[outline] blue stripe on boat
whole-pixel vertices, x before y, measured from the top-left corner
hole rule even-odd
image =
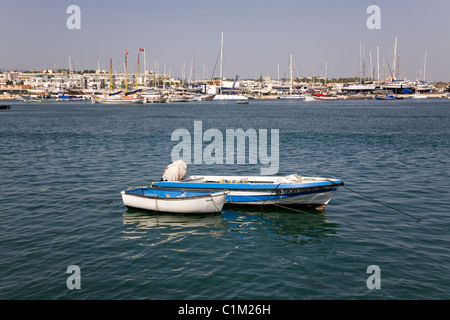
[[[336,185],[342,183],[339,179],[334,181],[309,182],[307,183],[285,184],[280,184],[238,183],[221,183],[199,182],[167,182],[165,181],[157,182],[153,185],[156,187],[179,188],[198,189],[214,189],[241,190],[262,190],[285,189],[294,189],[315,187]]]
[[[336,188],[322,188],[319,190],[315,190],[296,193],[282,194],[275,194],[277,193],[266,195],[227,195],[226,200],[232,202],[246,202],[263,201],[283,199],[286,199],[309,194],[329,192],[336,191]]]

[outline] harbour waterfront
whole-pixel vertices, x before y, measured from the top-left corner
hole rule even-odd
[[[0,299],[196,299],[448,299],[450,284],[449,194],[447,189],[450,148],[450,99],[429,99],[423,100],[406,99],[393,101],[361,100],[310,103],[291,100],[253,100],[247,105],[214,101],[143,105],[95,105],[88,102],[23,103],[10,101],[11,109],[0,111],[1,213]],[[278,208],[260,210],[226,209],[222,214],[190,215],[158,214],[124,208],[119,193],[129,186],[147,185],[161,177],[176,142],[171,141],[171,133],[178,128],[193,130],[194,121],[202,121],[204,129],[251,128],[280,129],[279,175],[327,176],[342,179],[348,188],[341,188],[323,212],[304,210],[300,212]],[[197,164],[188,166],[188,174],[230,174],[253,175],[259,173],[260,165],[239,164],[210,165]],[[70,275],[66,271],[70,265],[79,265],[81,272],[81,289],[69,290],[65,282]],[[369,289],[367,267],[377,265],[381,271],[381,289]],[[415,219],[355,193],[352,189],[420,219]]]

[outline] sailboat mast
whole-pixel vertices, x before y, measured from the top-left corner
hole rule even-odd
[[[195,81],[194,70],[194,53],[193,51],[192,58],[191,66],[190,75],[190,79],[191,85],[193,88],[193,82]]]
[[[290,55],[290,93],[292,96],[293,88],[293,68],[292,53]]]
[[[379,46],[377,46],[377,81],[379,85],[380,79],[380,69],[379,54]]]
[[[146,56],[145,45],[144,47],[144,85],[146,88],[147,82],[147,72],[146,67],[147,69],[146,60]]]
[[[69,88],[70,88],[72,84],[73,70],[71,61],[71,57],[69,55]]]
[[[222,90],[223,80],[223,32],[222,32],[221,36],[221,40],[220,57],[220,91]]]
[[[358,82],[362,83],[362,43],[360,40],[360,81]]]
[[[136,85],[135,89],[139,88],[138,87],[138,83],[139,71],[139,65],[140,53],[140,49],[138,52],[137,68],[136,81]]]
[[[109,92],[111,95],[112,81],[112,59],[110,59],[110,68],[109,83]]]
[[[424,61],[424,69],[423,80],[425,83],[426,79],[426,64],[427,56],[427,52],[425,52]]]
[[[280,74],[279,61],[277,64],[277,78],[278,76],[277,80],[280,81]]]
[[[126,50],[125,57],[125,93],[127,93],[127,58],[128,50]]]
[[[397,61],[397,36],[395,37],[394,52],[393,65],[392,78],[394,79],[396,75]]]

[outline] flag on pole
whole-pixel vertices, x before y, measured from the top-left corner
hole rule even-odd
[[[125,53],[128,54],[128,50],[125,50]]]
[[[144,49],[143,48],[139,48],[140,53],[141,52],[144,52]]]

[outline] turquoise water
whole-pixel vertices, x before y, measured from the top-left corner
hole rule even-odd
[[[248,105],[214,102],[121,106],[110,106],[74,103],[30,104],[12,102],[12,110],[0,110],[0,217],[0,299],[345,299],[450,299],[450,211],[448,190],[450,145],[450,101],[442,99],[406,100],[394,101],[340,101],[320,103],[306,103],[301,101],[253,100]],[[172,162],[171,152],[177,142],[171,141],[172,132],[180,127],[194,133],[194,121],[202,121],[203,129],[279,129],[279,175],[297,173],[304,176],[324,176],[342,179],[348,188],[341,188],[323,212],[274,209],[257,210],[229,209],[214,215],[176,215],[127,210],[120,200],[120,191],[130,186],[146,185],[160,178],[166,165]],[[259,175],[261,164],[188,164],[188,174],[244,174]],[[69,290],[66,282],[71,274],[65,272],[71,264],[80,267],[80,289]],[[367,267],[379,266],[381,289],[369,289]],[[395,210],[350,191],[355,190],[399,210]]]

